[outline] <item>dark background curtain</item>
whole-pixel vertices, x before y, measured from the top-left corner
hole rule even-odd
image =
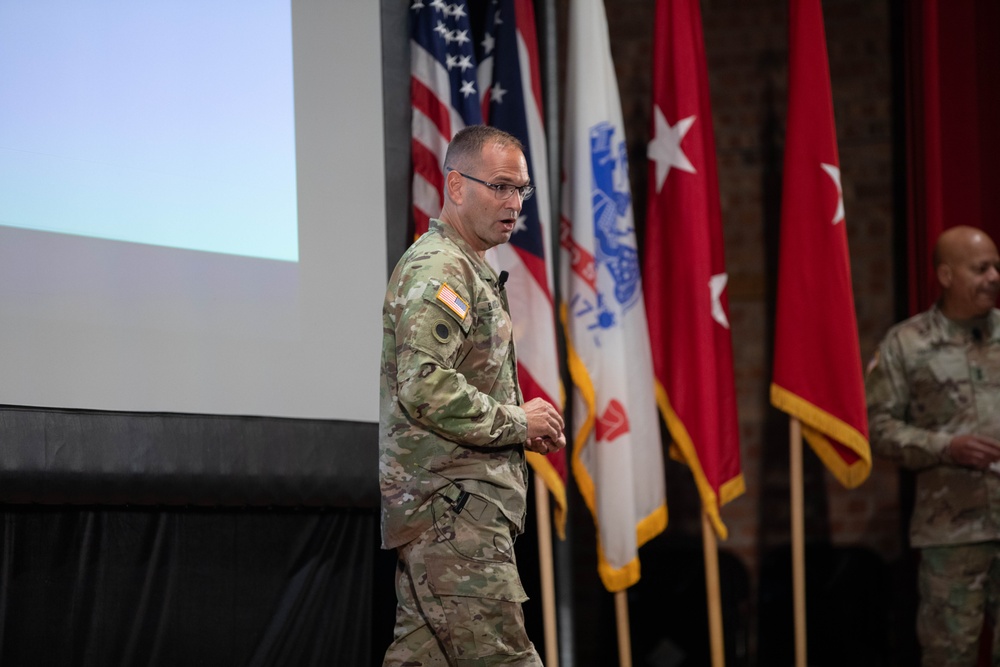
[[[370,512],[260,509],[244,510],[31,507],[5,505],[0,511],[4,529],[0,557],[0,664],[13,666],[62,665],[105,667],[112,665],[250,665],[368,665],[370,660],[372,555],[377,524]]]
[[[376,425],[363,423],[218,416],[91,412],[0,406],[0,443],[4,457],[0,480],[0,664],[5,666],[246,665],[369,665],[372,661],[373,579],[379,552],[376,471]],[[379,576],[391,581],[391,570]]]
[[[963,0],[956,2],[925,0],[906,4],[906,92],[908,201],[907,226],[909,309],[911,314],[927,309],[937,297],[937,288],[931,257],[934,242],[942,230],[960,224],[980,227],[1000,243],[1000,160],[1000,125],[996,120],[1000,102],[1000,42],[996,37],[1000,29],[1000,4],[992,0]]]

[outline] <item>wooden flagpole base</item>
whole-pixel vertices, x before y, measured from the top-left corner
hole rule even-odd
[[[792,552],[795,646],[795,667],[806,667],[807,662],[806,605],[805,580],[804,534],[803,458],[802,435],[801,421],[796,418],[790,418],[790,477]]]
[[[614,594],[615,598],[616,619],[619,654],[619,667],[632,667],[628,605],[627,596],[626,591],[619,591]]]
[[[551,521],[548,489],[536,476],[534,485],[535,490],[539,556],[540,578],[541,583],[545,649],[545,664],[551,667],[559,667],[559,651],[557,627]]]
[[[719,570],[718,565],[718,549],[716,536],[707,513],[702,512],[703,545],[709,630],[712,667],[724,667],[725,662]]]

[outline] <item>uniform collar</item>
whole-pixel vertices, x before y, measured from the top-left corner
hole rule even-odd
[[[429,230],[438,233],[461,250],[475,267],[481,278],[488,283],[495,284],[498,279],[497,273],[459,234],[452,226],[438,219],[432,218],[429,223]]]
[[[939,304],[935,304],[932,309],[933,314],[942,338],[948,340],[966,341],[970,340],[981,341],[988,340],[992,341],[1000,340],[1000,311],[993,309],[984,316],[967,320],[954,320],[945,316],[941,310]]]

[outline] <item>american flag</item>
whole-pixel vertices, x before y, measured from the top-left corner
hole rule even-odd
[[[436,298],[441,301],[457,314],[464,320],[468,310],[468,306],[464,300],[451,288],[447,284],[443,284],[439,290]]]
[[[439,214],[443,203],[443,163],[447,146],[454,134],[466,126],[483,122],[478,79],[478,72],[470,18],[464,2],[448,3],[441,0],[413,0],[411,7],[411,70],[413,201],[414,232],[417,236],[427,230],[430,218]]]
[[[414,0],[411,5],[412,122],[414,228],[417,234],[427,230],[429,218],[438,215],[443,201],[443,161],[448,142],[461,127],[485,121],[518,137],[524,143],[528,170],[537,194],[525,202],[509,243],[492,249],[486,258],[495,269],[510,272],[506,287],[514,324],[519,380],[525,399],[540,397],[561,408],[563,395],[558,363],[551,268],[550,217],[551,196],[543,119],[539,58],[533,7],[531,0],[493,0],[489,4],[475,3],[471,17],[467,3]],[[566,461],[564,451],[546,457],[529,453],[529,462],[556,499],[556,525],[561,535],[564,524]]]
[[[511,273],[507,286],[517,347],[519,383],[526,399],[540,397],[561,408],[564,397],[558,367],[552,279],[548,260],[552,252],[550,240],[551,198],[540,77],[540,66],[532,0],[494,0],[490,5],[483,39],[476,42],[482,47],[479,80],[490,85],[485,92],[484,111],[488,123],[519,138],[524,144],[529,173],[537,194],[524,203],[509,244],[494,247],[491,262]],[[565,450],[546,456],[529,453],[529,462],[555,498],[555,522],[559,535],[563,534],[566,504],[565,481],[567,468]]]

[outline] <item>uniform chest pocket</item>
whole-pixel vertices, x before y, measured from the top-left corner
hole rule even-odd
[[[942,353],[926,359],[923,365],[917,368],[913,376],[913,394],[916,399],[911,406],[919,423],[928,424],[935,424],[950,420],[956,413],[969,408],[972,404],[972,396],[968,364],[964,355]]]
[[[509,349],[512,338],[512,330],[510,318],[499,299],[492,299],[477,303],[475,307],[476,314],[475,345],[484,354],[489,358],[491,366],[500,366],[509,353]]]
[[[929,379],[939,385],[947,385],[968,380],[968,363],[964,355],[950,354],[940,354],[926,359],[926,368],[929,374]]]

